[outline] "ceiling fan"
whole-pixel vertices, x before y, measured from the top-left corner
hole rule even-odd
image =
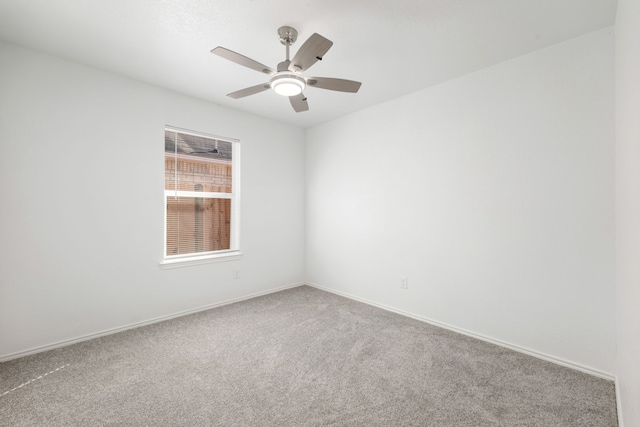
[[[296,113],[309,110],[307,98],[302,91],[307,87],[312,87],[344,92],[357,93],[362,83],[350,80],[320,77],[307,77],[301,74],[322,58],[327,51],[332,47],[333,42],[316,33],[310,36],[300,48],[293,59],[289,59],[289,48],[297,39],[298,33],[293,27],[283,26],[278,31],[280,42],[286,46],[286,60],[278,64],[276,70],[235,52],[219,46],[211,50],[212,53],[238,64],[268,75],[272,78],[268,82],[243,89],[227,94],[231,98],[237,99],[262,92],[271,88],[280,95],[289,97],[290,102]]]

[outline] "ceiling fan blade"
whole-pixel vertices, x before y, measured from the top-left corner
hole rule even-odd
[[[311,87],[343,92],[356,93],[359,89],[362,83],[360,82],[349,80],[333,78],[315,77],[310,77],[306,79],[307,85]]]
[[[291,71],[297,72],[304,71],[321,59],[332,46],[333,42],[316,33],[312,34],[300,48],[292,60],[288,68]]]
[[[211,53],[215,54],[221,57],[248,68],[270,75],[274,74],[276,71],[269,67],[254,60],[242,55],[235,52],[219,46],[211,50]]]
[[[226,95],[232,98],[237,99],[256,94],[264,91],[270,88],[269,83],[265,83],[239,90]]]
[[[293,108],[296,112],[301,112],[306,111],[310,108],[308,106],[307,99],[302,92],[298,95],[289,97],[290,102]]]

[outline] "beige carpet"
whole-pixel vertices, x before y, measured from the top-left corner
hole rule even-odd
[[[603,380],[319,290],[305,286],[0,364],[0,426],[528,426],[617,426],[614,384]]]

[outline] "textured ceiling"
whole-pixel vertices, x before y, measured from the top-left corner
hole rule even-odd
[[[405,94],[440,83],[490,65],[614,24],[616,0],[110,0],[0,0],[0,39],[234,108],[302,127],[308,127]],[[282,25],[291,25],[299,31],[298,41],[292,48],[292,56],[307,37],[316,32],[333,41],[334,45],[324,58],[309,69],[304,75],[358,80],[363,83],[359,93],[350,94],[311,88],[306,89],[310,111],[295,114],[287,99],[268,91],[237,100],[226,97],[227,93],[265,82],[268,76],[232,63],[209,53],[212,48],[221,45],[274,68],[285,58],[285,47],[278,41],[277,30]]]

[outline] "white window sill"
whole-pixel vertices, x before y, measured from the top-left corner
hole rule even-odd
[[[171,269],[196,265],[212,263],[232,261],[241,259],[243,254],[239,251],[232,251],[229,252],[199,256],[195,256],[183,258],[165,259],[160,262],[159,267],[162,269]]]

